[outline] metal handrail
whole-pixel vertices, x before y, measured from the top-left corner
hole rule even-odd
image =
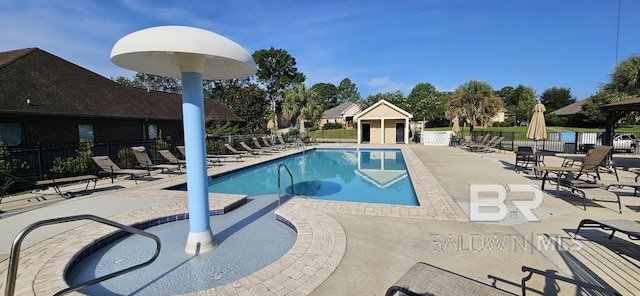
[[[56,293],[55,295],[63,295],[101,282],[144,267],[154,262],[160,253],[161,245],[161,241],[157,236],[135,228],[96,216],[95,215],[80,215],[57,218],[39,221],[32,224],[23,229],[14,239],[11,250],[5,292],[5,296],[10,296],[14,295],[20,252],[20,248],[23,240],[30,232],[40,227],[45,226],[81,220],[90,220],[122,229],[123,231],[148,237],[156,241],[156,251],[152,258],[147,261],[113,273],[69,287]]]
[[[278,206],[280,206],[281,194],[280,187],[281,189],[280,182],[280,168],[283,167],[285,168],[288,173],[290,177],[291,183],[291,194],[294,195],[294,189],[293,176],[291,172],[287,166],[283,163],[280,163],[278,166],[277,180],[278,194]]]

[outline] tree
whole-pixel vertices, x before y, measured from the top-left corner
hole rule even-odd
[[[361,95],[358,91],[357,86],[348,78],[344,78],[339,84],[337,88],[337,103],[340,104],[346,102],[356,102],[362,99]]]
[[[590,96],[582,107],[582,111],[575,117],[577,117],[572,123],[572,125],[580,124],[585,125],[602,125],[605,121],[605,114],[599,108],[600,105],[612,103],[629,99],[640,96],[640,55],[636,54],[631,56],[618,64],[611,75],[611,82],[602,85],[600,89],[594,95]]]
[[[460,86],[456,89],[452,98],[447,101],[446,106],[446,112],[447,118],[451,119],[457,116],[462,120],[467,120],[471,122],[471,129],[475,125],[485,125],[502,107],[503,103],[501,99],[495,95],[489,83],[472,80]]]
[[[369,96],[360,102],[359,104],[362,110],[366,109],[379,101],[383,99],[392,104],[402,109],[406,109],[405,103],[405,99],[402,92],[398,91],[394,92],[378,93],[377,94]]]
[[[506,86],[499,90],[500,91],[495,92],[497,96],[498,96],[502,99],[504,104],[507,105],[514,105],[518,103],[514,100],[515,98],[513,94],[514,94],[514,88],[511,86]]]
[[[257,72],[258,82],[262,84],[265,90],[274,122],[274,126],[277,126],[277,103],[280,99],[279,92],[287,88],[295,83],[303,83],[305,80],[305,75],[299,72],[296,66],[296,61],[285,49],[276,49],[272,47],[267,50],[263,49],[255,51],[252,56],[258,67]]]
[[[207,80],[203,81],[203,89],[205,98],[212,98],[216,99],[222,103],[226,106],[230,108],[233,106],[233,101],[236,97],[239,90],[243,87],[249,85],[248,79],[229,79],[227,80]]]
[[[293,87],[284,91],[283,96],[283,109],[282,114],[284,118],[290,121],[297,120],[300,125],[300,133],[304,133],[304,124],[305,120],[309,119],[315,122],[321,117],[321,110],[316,103],[315,98],[316,94],[312,91],[306,89],[304,83],[295,83]]]
[[[323,110],[329,109],[339,105],[337,98],[338,91],[336,86],[331,83],[324,83],[320,82],[322,83],[317,83],[312,86],[309,90],[316,93],[316,97],[317,103],[321,105]]]
[[[447,98],[444,94],[440,92],[430,83],[418,83],[412,90],[406,100],[406,111],[414,115],[414,118],[421,120],[423,119],[428,119],[431,124],[435,126],[444,126],[448,125],[445,115],[445,105]]]
[[[610,91],[617,92],[619,98],[622,100],[640,96],[640,54],[634,54],[617,65],[611,77],[611,81],[606,89]]]
[[[245,120],[246,124],[242,129],[243,132],[248,134],[264,132],[266,123],[266,117],[268,105],[265,92],[256,85],[254,84],[248,84],[238,89],[233,100],[230,101],[230,105],[228,105],[233,112],[240,117]]]
[[[553,87],[544,91],[540,97],[540,102],[544,105],[548,113],[549,113],[576,102],[576,98],[571,95],[570,88],[560,87]]]
[[[510,113],[514,115],[516,124],[519,124],[522,120],[527,120],[532,117],[533,108],[537,102],[536,97],[535,91],[532,87],[528,87],[520,84],[509,93],[507,101],[503,97],[503,101],[506,108]],[[511,102],[507,104],[506,101]]]
[[[181,83],[180,79],[169,77],[153,75],[139,72],[135,74],[133,81],[121,76],[117,77],[114,81],[128,86],[140,88],[155,91],[165,92],[172,93],[181,93]]]

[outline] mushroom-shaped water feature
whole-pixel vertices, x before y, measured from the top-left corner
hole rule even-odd
[[[185,249],[189,253],[198,253],[213,249],[216,245],[210,228],[206,155],[203,98],[203,79],[227,79],[247,77],[256,73],[256,67],[251,55],[243,48],[234,42],[218,34],[201,29],[183,26],[160,26],[137,31],[123,37],[114,46],[111,52],[111,61],[118,66],[131,70],[155,75],[182,78],[182,103],[184,135],[186,154],[189,215],[189,232]]]

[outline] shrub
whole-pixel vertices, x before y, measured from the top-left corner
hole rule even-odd
[[[10,153],[2,143],[0,140],[0,172],[5,173],[11,175],[17,175],[28,170],[29,168],[29,164],[16,159],[11,159]],[[15,183],[14,179],[4,174],[0,174],[0,202],[2,202],[2,199],[5,193],[10,192],[10,190]]]
[[[117,159],[116,164],[121,168],[129,168],[133,167],[137,164],[137,160],[132,152],[131,148],[122,148],[122,149],[118,151]]]
[[[342,124],[338,123],[334,123],[328,122],[329,123],[325,123],[323,127],[324,130],[337,129],[341,129],[343,128]]]
[[[45,176],[49,178],[54,177],[58,178],[63,177],[76,176],[91,173],[92,169],[92,163],[91,156],[93,155],[91,142],[81,141],[79,147],[76,151],[76,156],[63,159],[60,157],[56,157],[53,162],[53,166],[51,170],[52,176]]]

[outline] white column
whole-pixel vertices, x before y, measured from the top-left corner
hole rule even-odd
[[[409,144],[409,131],[410,127],[409,124],[409,120],[408,116],[405,120],[405,127],[404,134],[405,144]]]
[[[358,118],[357,123],[357,144],[361,144],[362,131],[362,127],[361,120],[362,119]]]
[[[384,119],[381,119],[381,142],[379,143],[384,144],[385,142],[385,124]]]

